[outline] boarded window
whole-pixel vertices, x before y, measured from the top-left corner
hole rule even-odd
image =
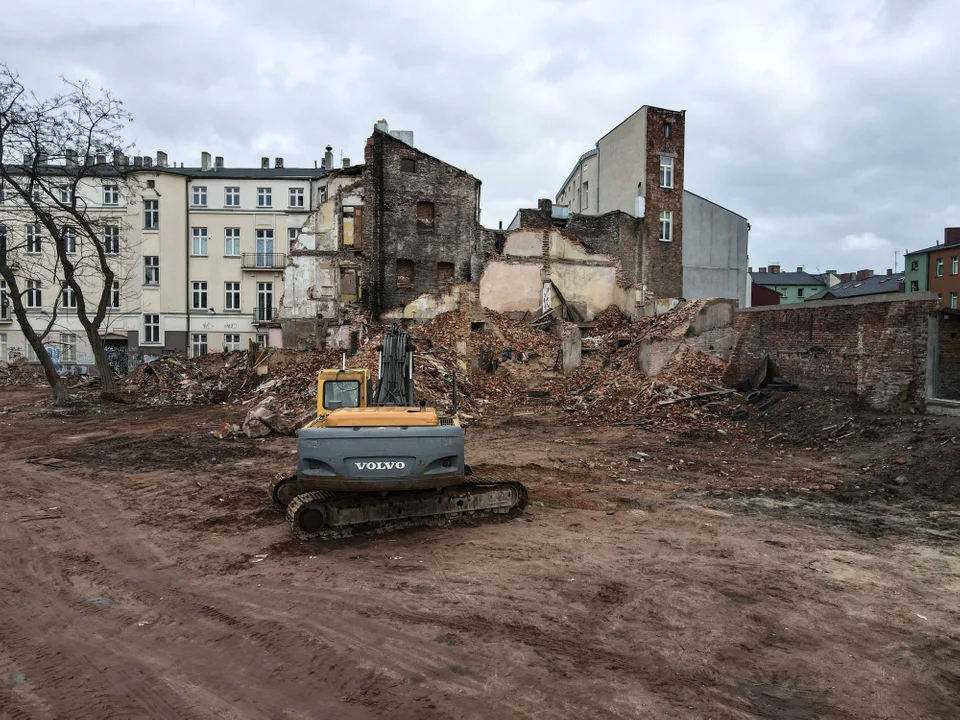
[[[443,283],[454,283],[454,273],[455,267],[453,263],[443,262],[439,262],[437,265],[437,272],[438,282]]]
[[[401,159],[401,171],[403,172],[416,173],[416,161],[412,159],[405,159]]]
[[[357,286],[357,274],[355,270],[342,270],[340,278],[340,302],[354,302],[358,299]]]
[[[355,244],[355,238],[354,207],[342,207],[342,245],[345,247],[353,247]]]
[[[431,202],[422,201],[417,203],[417,223],[418,229],[427,230],[433,230],[435,226],[435,219],[434,204]]]
[[[414,280],[414,261],[410,260],[402,259],[397,261],[397,271],[396,273],[398,286],[409,286],[413,284]]]

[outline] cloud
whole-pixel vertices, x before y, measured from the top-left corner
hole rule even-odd
[[[59,76],[85,77],[112,90],[138,118],[129,131],[144,153],[165,149],[173,160],[196,164],[203,149],[225,157],[228,165],[257,165],[260,155],[283,156],[287,164],[312,166],[328,143],[358,163],[374,121],[385,116],[393,128],[414,130],[418,146],[482,179],[483,223],[509,222],[518,206],[553,196],[580,154],[643,103],[688,111],[685,180],[689,188],[749,218],[751,265],[889,268],[894,250],[932,246],[947,225],[960,225],[955,189],[960,186],[960,134],[958,89],[960,3],[950,0],[741,0],[735,3],[598,0],[479,0],[472,2],[357,0],[349,4],[290,0],[280,6],[266,0],[168,0],[162,8],[121,0],[100,0],[97,12],[67,0],[39,3],[6,3],[0,34],[1,55],[40,95],[56,92]]]

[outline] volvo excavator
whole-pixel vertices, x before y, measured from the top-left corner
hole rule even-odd
[[[481,479],[470,474],[464,460],[464,433],[456,416],[444,416],[414,398],[413,346],[406,332],[394,325],[380,347],[375,389],[368,370],[321,370],[318,375],[317,418],[299,431],[297,450],[297,474],[276,479],[269,490],[273,504],[285,513],[295,536],[306,541],[336,536],[345,530],[407,526],[432,517],[479,513],[509,514],[523,511],[528,495],[521,483]]]

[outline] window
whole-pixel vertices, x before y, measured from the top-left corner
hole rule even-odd
[[[911,270],[918,270],[919,266],[919,261],[915,260],[911,262]]]
[[[144,199],[144,230],[159,230],[159,201],[156,199]]]
[[[268,336],[265,334],[257,334],[255,337],[255,344],[259,350],[264,349],[268,347]]]
[[[103,190],[103,204],[108,205],[119,205],[119,187],[116,185],[104,185]]]
[[[672,211],[660,211],[660,240],[666,242],[672,241]]]
[[[444,262],[438,262],[437,267],[438,283],[454,283],[455,269],[454,263]]]
[[[198,310],[205,310],[208,308],[207,285],[207,281],[194,281],[192,284],[192,308]]]
[[[229,352],[240,350],[240,334],[224,334],[224,351]]]
[[[273,282],[257,282],[257,301],[256,320],[262,322],[273,319],[273,310],[272,306],[273,300]]]
[[[119,280],[114,280],[112,283],[109,304],[109,309],[120,309],[121,301],[121,284]]]
[[[342,244],[345,247],[351,247],[355,250],[360,250],[362,247],[362,207],[356,206],[344,206],[342,209],[342,234],[341,232]]]
[[[943,259],[936,259],[935,274],[936,277],[943,277]]]
[[[960,256],[952,256],[951,261],[951,266],[950,275],[957,275],[960,270]]]
[[[66,204],[72,204],[73,198],[73,191],[72,187],[68,185],[64,185],[59,187],[59,198],[61,203]]]
[[[411,286],[414,282],[414,270],[415,266],[413,260],[402,259],[397,261],[396,270],[396,280],[398,286]]]
[[[119,254],[120,250],[120,229],[116,226],[106,226],[103,231],[104,250],[105,254]]]
[[[0,204],[6,200],[6,188],[4,184],[0,181]],[[0,362],[6,359],[4,355],[0,355]]]
[[[156,185],[155,180],[147,180],[147,187],[150,189],[154,189]]]
[[[27,280],[26,285],[26,308],[37,309],[42,306],[41,283],[37,280]]]
[[[661,156],[660,161],[660,186],[666,188],[673,188],[673,181],[674,159],[671,157]]]
[[[195,206],[207,206],[207,188],[204,186],[193,186],[192,203]]]
[[[228,207],[240,207],[240,187],[227,187],[225,190],[225,205]]]
[[[77,335],[69,333],[60,333],[61,362],[76,363],[76,351]]]
[[[144,256],[144,285],[159,285],[159,256]]]
[[[240,228],[225,228],[225,243],[224,256],[240,256]]]
[[[39,188],[33,187],[31,190],[31,195],[32,199],[35,203],[39,203],[41,199],[41,193]]]
[[[224,310],[241,310],[240,282],[225,282],[225,299]]]
[[[304,208],[304,190],[301,188],[289,188],[289,207],[294,208]]]
[[[7,361],[8,359],[8,337],[6,333],[0,333],[0,362]]]
[[[415,173],[416,171],[416,161],[413,159],[401,159],[401,163],[400,168],[402,172]]]
[[[288,228],[288,251],[292,252],[295,244],[299,236],[300,232],[300,228]]]
[[[31,254],[39,254],[41,251],[41,227],[38,225],[26,225],[26,253]]]
[[[157,314],[145,314],[143,317],[143,344],[160,344],[160,316]]]
[[[70,226],[63,229],[63,237],[62,239],[64,252],[68,254],[75,254],[77,245],[76,240],[76,230]]]
[[[327,188],[328,187],[324,186],[319,189],[319,201],[322,205],[322,203],[326,202],[327,198]]]
[[[207,228],[194,227],[196,228],[192,228],[192,255],[197,256],[206,256],[208,248],[208,237]]]
[[[950,309],[958,309],[958,292],[950,292]]]
[[[77,300],[76,295],[72,287],[71,287],[64,282],[62,283],[61,300],[60,304],[63,309],[77,309]]]
[[[435,211],[433,202],[422,201],[417,203],[417,227],[421,230],[433,230],[435,226]]]
[[[799,298],[803,298],[804,296],[804,287],[803,289],[802,287],[797,289],[797,297]]]
[[[582,190],[583,208],[586,209],[589,207],[589,185],[586,180],[583,184]]]
[[[323,408],[330,410],[346,407],[351,408],[359,407],[360,385],[359,381],[353,380],[349,381],[326,381],[323,385]]]
[[[272,207],[272,189],[262,187],[257,189],[258,207]]]
[[[274,267],[274,230],[256,230],[256,267]]]
[[[918,292],[919,290],[919,282],[915,280],[914,280],[910,282],[910,292]]]
[[[208,353],[207,334],[203,333],[204,334],[193,334],[192,338],[193,352],[193,357],[199,357],[204,356]]]
[[[664,123],[664,138],[671,138],[672,134],[672,123]]]

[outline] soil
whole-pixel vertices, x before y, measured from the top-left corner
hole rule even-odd
[[[866,414],[790,392],[765,414],[691,433],[623,427],[576,427],[561,410],[529,408],[493,413],[466,430],[468,461],[477,474],[517,479],[528,485],[531,504],[519,519],[451,522],[435,527],[314,544],[297,543],[266,497],[270,478],[294,466],[293,438],[215,440],[210,433],[224,420],[238,422],[231,406],[145,407],[95,404],[53,411],[40,388],[0,388],[0,472],[0,717],[9,718],[804,718],[957,718],[960,712],[960,421]],[[27,460],[59,458],[59,468]]]

